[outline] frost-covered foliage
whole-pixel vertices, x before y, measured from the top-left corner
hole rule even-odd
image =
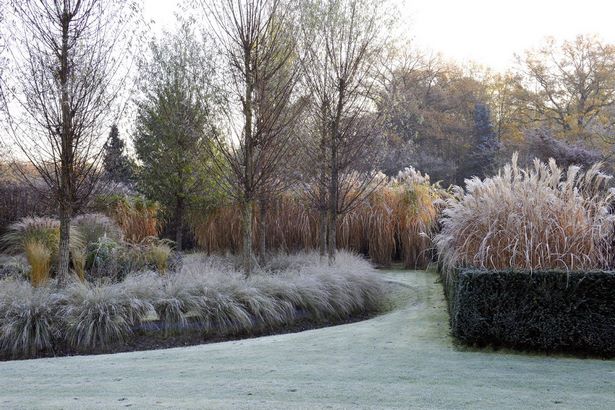
[[[75,217],[72,222],[73,226],[79,231],[82,236],[86,246],[89,246],[99,240],[100,238],[105,237],[117,242],[120,242],[123,238],[123,234],[120,228],[112,219],[105,215],[97,213],[90,214],[85,214]]]
[[[141,328],[153,329],[165,335],[196,331],[206,335],[224,335],[279,328],[301,319],[320,320],[339,320],[354,314],[375,311],[381,308],[385,297],[383,281],[368,262],[353,254],[341,251],[334,266],[330,266],[315,253],[273,256],[268,264],[247,279],[240,269],[236,269],[234,257],[208,256],[197,254],[187,257],[180,272],[163,274],[146,272],[130,275],[121,282],[77,283],[65,289],[59,289],[51,285],[35,288],[25,281],[10,279],[0,280],[0,327],[2,334],[0,347],[2,356],[32,357],[44,353],[48,354],[58,350],[69,349],[85,352],[104,349],[116,343],[128,341]]]
[[[119,282],[131,273],[153,270],[162,273],[178,270],[181,263],[181,255],[173,251],[171,241],[150,237],[138,244],[123,242],[117,242],[107,237],[103,237],[91,244],[88,250],[87,271],[88,278],[92,280],[103,279],[108,279]]]
[[[602,173],[598,163],[583,173],[576,165],[563,170],[552,160],[547,164],[535,159],[533,166],[527,169],[519,168],[515,154],[511,163],[505,166],[496,176],[482,180],[476,178],[466,181],[466,192],[462,191],[454,198],[448,200],[442,221],[443,227],[435,241],[445,268],[449,270],[459,267],[472,267],[488,269],[544,270],[563,269],[568,271],[577,270],[606,269],[613,265],[613,234],[615,215],[608,211],[614,200],[614,192],[605,186],[611,177]]]
[[[2,237],[1,242],[4,248],[11,253],[19,253],[25,251],[25,245],[29,243],[36,242],[41,244],[47,248],[54,255],[57,251],[59,246],[60,230],[60,224],[58,220],[46,217],[26,217],[12,224],[8,227],[7,231]],[[82,246],[83,242],[82,238],[79,232],[73,227],[70,232],[71,238],[71,247],[77,247]]]
[[[572,165],[581,166],[587,168],[602,159],[602,154],[597,151],[588,149],[582,146],[569,144],[564,141],[555,138],[548,129],[537,129],[526,132],[525,137],[528,144],[528,149],[532,157],[538,157],[543,160],[554,159],[558,165],[565,167]]]
[[[54,295],[52,289],[48,287],[35,287],[27,282],[9,278],[0,281],[0,349],[4,352],[9,352],[15,355],[32,356],[38,352],[51,350],[60,334],[60,322],[57,312],[57,307],[60,301],[58,295]]]
[[[64,336],[70,346],[80,349],[103,347],[110,343],[123,341],[131,332],[131,327],[153,309],[147,301],[134,297],[125,291],[121,284],[92,285],[80,283],[76,283],[62,292],[62,299],[66,302],[61,305],[61,317]]]
[[[25,254],[27,260],[30,267],[29,276],[33,285],[38,286],[46,282],[55,268],[58,256],[60,237],[60,224],[58,220],[45,217],[26,217],[10,225],[0,240],[2,247],[8,252],[15,254]],[[84,246],[84,240],[79,230],[71,225],[70,232],[70,245],[72,254],[77,255]]]
[[[104,278],[120,280],[130,273],[151,269],[161,272],[175,270],[181,261],[173,250],[173,242],[148,236],[138,243],[125,241],[123,231],[113,219],[102,214],[94,213],[81,215],[74,218],[71,224],[71,260],[73,270],[81,280],[88,279],[92,280]],[[28,272],[33,284],[37,285],[44,284],[53,274],[56,266],[59,246],[59,220],[47,217],[27,217],[10,225],[7,231],[0,239],[0,246],[10,253],[25,256],[29,266]],[[0,275],[12,272],[16,269],[8,270],[1,268]]]

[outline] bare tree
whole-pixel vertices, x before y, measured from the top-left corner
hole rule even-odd
[[[564,134],[571,134],[586,139],[590,134],[587,130],[596,122],[606,122],[610,121],[608,109],[615,103],[615,46],[603,42],[595,36],[578,36],[575,40],[558,43],[552,38],[548,39],[542,48],[527,51],[523,57],[518,57],[519,67],[527,92],[525,98],[528,108],[533,115],[534,121],[557,127]]]
[[[329,261],[334,262],[336,249],[336,228],[338,215],[349,211],[363,199],[372,187],[374,159],[368,157],[377,153],[373,146],[376,118],[374,112],[373,98],[378,77],[378,68],[382,61],[388,39],[387,31],[389,27],[386,2],[367,0],[312,0],[302,2],[301,17],[301,41],[300,48],[302,72],[302,84],[309,93],[311,104],[311,122],[317,136],[307,147],[311,162],[318,165],[318,172],[314,175],[311,195],[321,212],[320,251],[324,253],[326,233],[326,244]]]
[[[0,0],[0,114],[4,112],[6,106],[6,102],[4,89],[5,85],[2,79],[4,77],[5,61],[6,37],[5,39],[6,31],[4,24],[4,11],[5,7],[4,0]],[[0,150],[2,150],[4,146],[5,141],[3,141],[3,138],[0,138]]]
[[[3,90],[5,85],[1,79],[3,76],[3,59],[2,61],[3,54],[2,33],[0,30],[0,125],[3,121],[6,108],[6,100],[4,90]],[[8,156],[9,148],[5,136],[5,131],[4,126],[0,126],[0,178],[3,177],[6,170],[6,165],[5,161]],[[0,25],[2,22],[2,16],[0,10]],[[0,2],[0,8],[3,6]]]
[[[294,43],[288,33],[288,11],[287,2],[280,0],[204,0],[203,4],[215,39],[219,47],[224,53],[223,57],[226,67],[223,85],[234,98],[229,101],[227,138],[218,138],[217,145],[225,161],[216,161],[216,168],[229,195],[241,204],[243,237],[243,263],[246,276],[251,274],[253,262],[252,224],[255,201],[266,196],[270,190],[275,189],[278,171],[290,151],[292,134],[289,130],[296,116],[290,108],[296,77],[296,71],[293,59],[295,51]]]
[[[10,48],[14,65],[11,79],[16,86],[11,102],[15,107],[10,114],[14,142],[36,170],[49,189],[57,206],[60,222],[60,238],[57,273],[60,286],[69,282],[71,217],[87,202],[95,188],[100,174],[99,163],[107,129],[118,97],[125,87],[126,73],[131,64],[121,59],[132,45],[130,41],[139,11],[135,3],[116,0],[37,0],[27,1],[13,0],[12,5],[13,32],[16,43]]]

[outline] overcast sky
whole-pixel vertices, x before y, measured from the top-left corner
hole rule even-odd
[[[420,48],[435,51],[462,63],[471,61],[490,66],[499,70],[504,70],[512,64],[514,54],[541,43],[546,36],[569,39],[574,38],[577,34],[596,33],[606,40],[615,43],[615,1],[611,0],[404,0],[399,0],[402,13],[402,21],[411,37]],[[174,20],[174,12],[179,0],[144,0],[146,18],[156,21],[156,28],[172,27]]]

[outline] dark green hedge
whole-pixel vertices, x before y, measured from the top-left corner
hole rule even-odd
[[[615,357],[615,272],[531,272],[463,270],[453,275],[451,279],[444,282],[448,301],[453,335],[463,343],[480,346],[489,345],[550,352],[566,352]]]

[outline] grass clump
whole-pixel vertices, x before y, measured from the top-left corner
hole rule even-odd
[[[60,223],[55,219],[44,217],[27,217],[10,225],[9,226],[1,241],[6,251],[10,253],[20,253],[25,251],[26,245],[35,242],[45,247],[53,254],[57,253],[59,245],[60,235]]]
[[[162,273],[166,273],[168,268],[170,258],[172,254],[173,250],[171,246],[172,242],[165,240],[159,240],[155,239],[149,242],[145,247],[146,258],[148,262],[154,266],[158,272]]]
[[[155,237],[159,235],[161,229],[160,212],[160,207],[158,203],[151,201],[139,196],[113,195],[115,196],[100,198],[97,206],[107,215],[112,218],[121,229],[124,235],[124,239],[131,243],[140,243],[149,237]]]
[[[40,352],[52,352],[57,341],[61,337],[62,321],[57,313],[58,298],[52,291],[50,287],[45,286],[35,287],[26,282],[8,279],[0,282],[0,348],[3,352],[16,357],[34,357]]]
[[[113,343],[125,341],[132,333],[132,327],[142,319],[153,307],[144,299],[136,298],[124,291],[123,287],[119,284],[95,285],[76,283],[64,292],[66,301],[61,312],[65,330],[65,338],[69,345],[80,350],[104,347]]]
[[[60,223],[56,219],[44,217],[27,217],[10,225],[0,241],[7,252],[14,254],[24,254],[30,266],[30,276],[33,285],[38,286],[46,282],[54,272],[57,262],[60,238]],[[84,250],[84,240],[79,230],[71,225],[70,234],[70,250],[73,257],[73,262],[77,264],[80,262],[79,256]]]
[[[29,277],[33,286],[39,286],[45,284],[49,280],[50,274],[52,253],[50,249],[42,243],[36,240],[32,239],[24,244],[25,255],[30,267]]]
[[[613,191],[605,187],[611,176],[601,173],[599,163],[583,172],[576,165],[562,170],[552,159],[548,164],[535,159],[533,167],[524,169],[518,166],[516,154],[511,161],[492,178],[467,180],[465,192],[459,191],[455,197],[448,200],[442,221],[442,230],[435,240],[445,271],[460,267],[470,267],[493,270],[515,269],[520,271],[553,270],[578,271],[608,269],[613,264],[613,233],[615,217],[609,210],[613,201]]]
[[[104,214],[96,213],[85,214],[75,217],[72,222],[73,226],[78,230],[82,237],[85,246],[87,247],[96,242],[101,238],[105,237],[116,242],[121,242],[123,239],[123,233],[120,227],[110,218]]]

